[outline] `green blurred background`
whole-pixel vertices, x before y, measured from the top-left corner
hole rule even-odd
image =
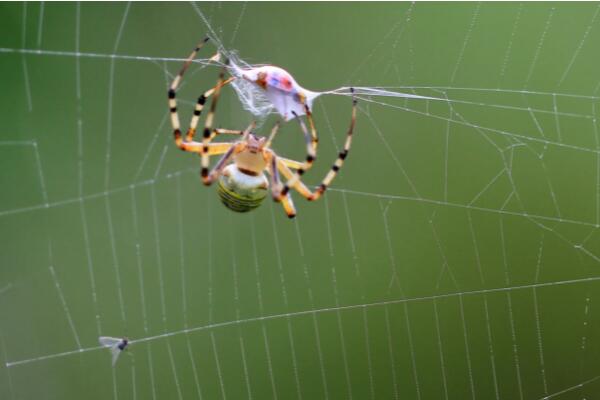
[[[272,399],[592,399],[600,399],[600,297],[600,134],[597,126],[600,32],[598,3],[105,3],[0,3],[1,132],[0,137],[0,399]],[[309,204],[295,194],[298,216],[293,222],[270,200],[252,214],[235,214],[221,206],[214,190],[199,183],[199,159],[173,146],[165,89],[196,42],[211,30],[216,39],[249,63],[270,63],[287,68],[306,89],[325,90],[347,85],[401,87],[404,92],[449,99],[449,102],[384,98],[361,98],[354,146],[341,174],[323,200]],[[334,160],[350,118],[350,99],[326,95],[315,102],[314,113],[321,140],[317,162],[304,181],[316,185]],[[197,95],[214,84],[219,69],[195,63],[187,75],[178,96],[181,121],[186,128]],[[231,89],[226,89],[217,112],[217,125],[233,129],[244,128],[252,119]],[[295,122],[284,125],[273,148],[289,157],[303,157],[303,139]],[[96,348],[98,335],[127,336],[134,342],[112,370],[108,351]],[[259,131],[267,133],[277,117],[268,116]],[[198,57],[209,58],[217,48],[209,44]],[[19,359],[34,361],[6,367]]]

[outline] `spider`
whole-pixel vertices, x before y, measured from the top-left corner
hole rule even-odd
[[[315,162],[318,138],[309,105],[303,104],[310,131],[294,110],[293,115],[298,120],[306,141],[307,156],[305,163],[277,156],[271,145],[281,124],[277,121],[272,129],[268,138],[259,136],[253,131],[256,125],[253,121],[245,130],[213,129],[214,116],[221,88],[237,78],[233,77],[225,79],[225,67],[221,71],[216,85],[199,96],[185,139],[182,135],[176,103],[176,90],[186,71],[200,50],[208,40],[208,37],[196,46],[173,81],[168,91],[168,100],[175,143],[181,150],[201,155],[201,180],[207,186],[218,180],[218,194],[223,204],[228,208],[237,212],[247,212],[259,207],[266,196],[270,185],[272,198],[277,202],[281,202],[285,211],[289,218],[295,218],[296,211],[289,192],[291,187],[310,202],[320,198],[340,170],[349,151],[356,119],[357,102],[353,93],[351,120],[344,146],[330,170],[313,192],[302,182],[301,177]],[[205,122],[202,141],[198,142],[193,140],[202,110],[208,97],[213,96]],[[236,135],[240,137],[238,141],[211,143],[213,139],[220,134]],[[216,155],[222,155],[219,160],[209,172],[209,158]],[[284,184],[281,179],[281,175],[287,180]],[[266,178],[265,171],[270,177]]]

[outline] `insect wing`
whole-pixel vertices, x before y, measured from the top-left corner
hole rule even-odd
[[[120,354],[122,350],[118,347],[118,344],[117,344],[112,347],[111,346],[112,362],[112,366],[114,367]]]
[[[111,348],[115,346],[118,346],[120,342],[121,344],[122,339],[118,338],[108,337],[101,336],[100,338],[99,336],[99,342],[103,347],[107,347]]]
[[[99,342],[102,346],[110,349],[112,357],[112,363],[113,367],[114,367],[120,354],[122,350],[120,346],[122,346],[123,341],[124,340],[120,338],[106,337],[99,337]]]

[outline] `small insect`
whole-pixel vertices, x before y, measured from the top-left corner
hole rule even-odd
[[[269,65],[243,69],[230,62],[229,68],[234,75],[242,78],[247,81],[251,82],[261,88],[269,101],[275,108],[280,115],[287,121],[297,116],[301,116],[306,114],[305,108],[312,109],[312,104],[314,99],[323,93],[310,91],[300,86],[289,72],[279,67]]]
[[[288,217],[295,217],[296,211],[289,192],[292,187],[310,202],[319,199],[336,176],[349,152],[356,119],[357,102],[353,95],[351,120],[344,145],[331,169],[316,189],[312,191],[302,182],[301,177],[314,163],[317,150],[317,133],[310,109],[309,97],[287,72],[276,67],[255,70],[256,76],[248,76],[244,79],[257,79],[260,86],[277,90],[297,90],[294,99],[303,107],[290,106],[290,114],[298,120],[305,138],[307,154],[306,160],[302,162],[280,157],[270,148],[279,128],[279,123],[275,124],[268,138],[259,136],[254,132],[255,122],[243,130],[213,129],[214,116],[221,88],[236,79],[236,77],[224,78],[225,69],[221,70],[216,86],[206,91],[199,97],[186,135],[182,136],[176,101],[176,90],[183,76],[198,52],[208,40],[207,38],[194,49],[173,81],[168,92],[168,100],[175,143],[181,150],[201,155],[201,177],[204,184],[209,185],[218,180],[217,192],[223,204],[228,208],[237,212],[248,212],[260,206],[266,197],[270,184],[272,198],[277,202],[281,202]],[[205,122],[202,142],[193,141],[201,113],[209,96],[213,96]],[[214,138],[222,134],[238,135],[240,139],[233,142],[210,143]],[[209,172],[209,158],[216,155],[223,155],[213,168]],[[298,116],[305,113],[310,129],[310,133],[303,120]],[[286,180],[284,184],[281,179],[281,174]],[[275,77],[274,72],[282,74]],[[270,178],[265,177],[265,173],[269,174]]]
[[[99,342],[102,346],[110,349],[112,356],[112,363],[113,367],[114,367],[121,352],[125,350],[129,342],[127,338],[117,338],[100,336],[99,338]]]

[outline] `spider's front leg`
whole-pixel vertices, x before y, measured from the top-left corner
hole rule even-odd
[[[188,149],[196,147],[187,146],[186,143],[192,143],[198,122],[207,98],[214,94],[217,98],[221,87],[233,81],[236,77],[231,77],[224,81],[222,72],[216,86],[204,92],[198,99],[185,139],[182,136],[179,117],[178,115],[176,97],[176,91],[185,73],[193,61],[199,51],[209,39],[208,37],[199,43],[186,60],[180,71],[173,81],[168,92],[168,101],[174,135],[174,139],[177,146],[184,151],[194,151]],[[216,129],[209,132],[209,141],[203,141],[203,144],[208,144],[216,135],[224,133],[231,134],[240,134],[243,132],[223,129]],[[211,112],[214,112],[214,107],[211,107]],[[216,56],[210,60],[217,60]],[[212,120],[212,116],[208,117]]]
[[[176,91],[178,86],[182,79],[185,72],[191,64],[197,53],[205,44],[210,39],[207,37],[197,45],[185,62],[180,71],[173,81],[168,91],[168,101],[172,127],[173,127],[174,137],[176,143],[181,149],[182,136],[179,117],[177,112]]]

